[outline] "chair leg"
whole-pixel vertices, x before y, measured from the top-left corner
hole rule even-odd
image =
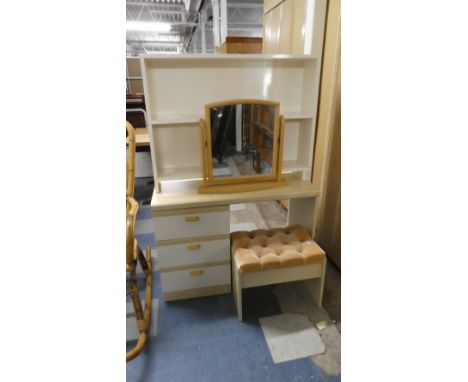
[[[321,277],[305,281],[305,284],[308,290],[311,295],[313,300],[317,306],[317,307],[321,308],[322,306],[322,302],[324,285],[326,270],[326,259],[325,259],[323,264],[322,273]]]
[[[233,293],[239,320],[242,321],[242,291],[241,282],[237,269],[235,262],[233,263],[232,269],[233,289]]]
[[[242,289],[239,282],[241,280],[238,280],[237,279],[235,292],[237,297],[236,298],[236,304],[238,315],[239,320],[241,321],[243,320],[242,303]]]

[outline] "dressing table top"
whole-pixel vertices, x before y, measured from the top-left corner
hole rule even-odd
[[[211,194],[199,194],[196,189],[191,190],[180,194],[171,194],[154,192],[152,198],[151,205],[152,211],[161,211],[190,208],[206,207],[222,205],[271,200],[294,199],[298,198],[315,197],[319,196],[320,192],[319,188],[313,185],[308,181],[286,176],[287,186],[263,190],[233,193]]]

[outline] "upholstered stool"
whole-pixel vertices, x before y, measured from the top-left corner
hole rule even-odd
[[[291,281],[306,280],[307,287],[318,307],[321,307],[326,266],[325,252],[311,238],[307,231],[299,225],[295,225],[282,229],[261,230],[236,232],[231,234],[232,272],[233,292],[239,319],[242,320],[242,289]]]

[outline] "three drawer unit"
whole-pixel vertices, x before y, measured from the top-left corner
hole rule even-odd
[[[231,289],[230,250],[230,218],[229,205],[211,207],[163,211],[153,211],[153,220],[155,233],[157,241],[157,255],[164,300],[168,301],[219,294],[230,293]]]

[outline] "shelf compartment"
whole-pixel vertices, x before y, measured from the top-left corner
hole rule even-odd
[[[310,169],[312,162],[312,157],[314,137],[314,126],[313,119],[290,119],[292,120],[286,120],[285,132],[286,131],[283,149],[283,169],[286,163],[287,164],[293,165],[302,169]]]
[[[174,180],[188,178],[202,177],[201,148],[201,141],[199,126],[198,122],[193,124],[159,125],[152,126],[153,140],[155,147],[151,154],[155,157],[156,169],[158,181],[165,180]]]

